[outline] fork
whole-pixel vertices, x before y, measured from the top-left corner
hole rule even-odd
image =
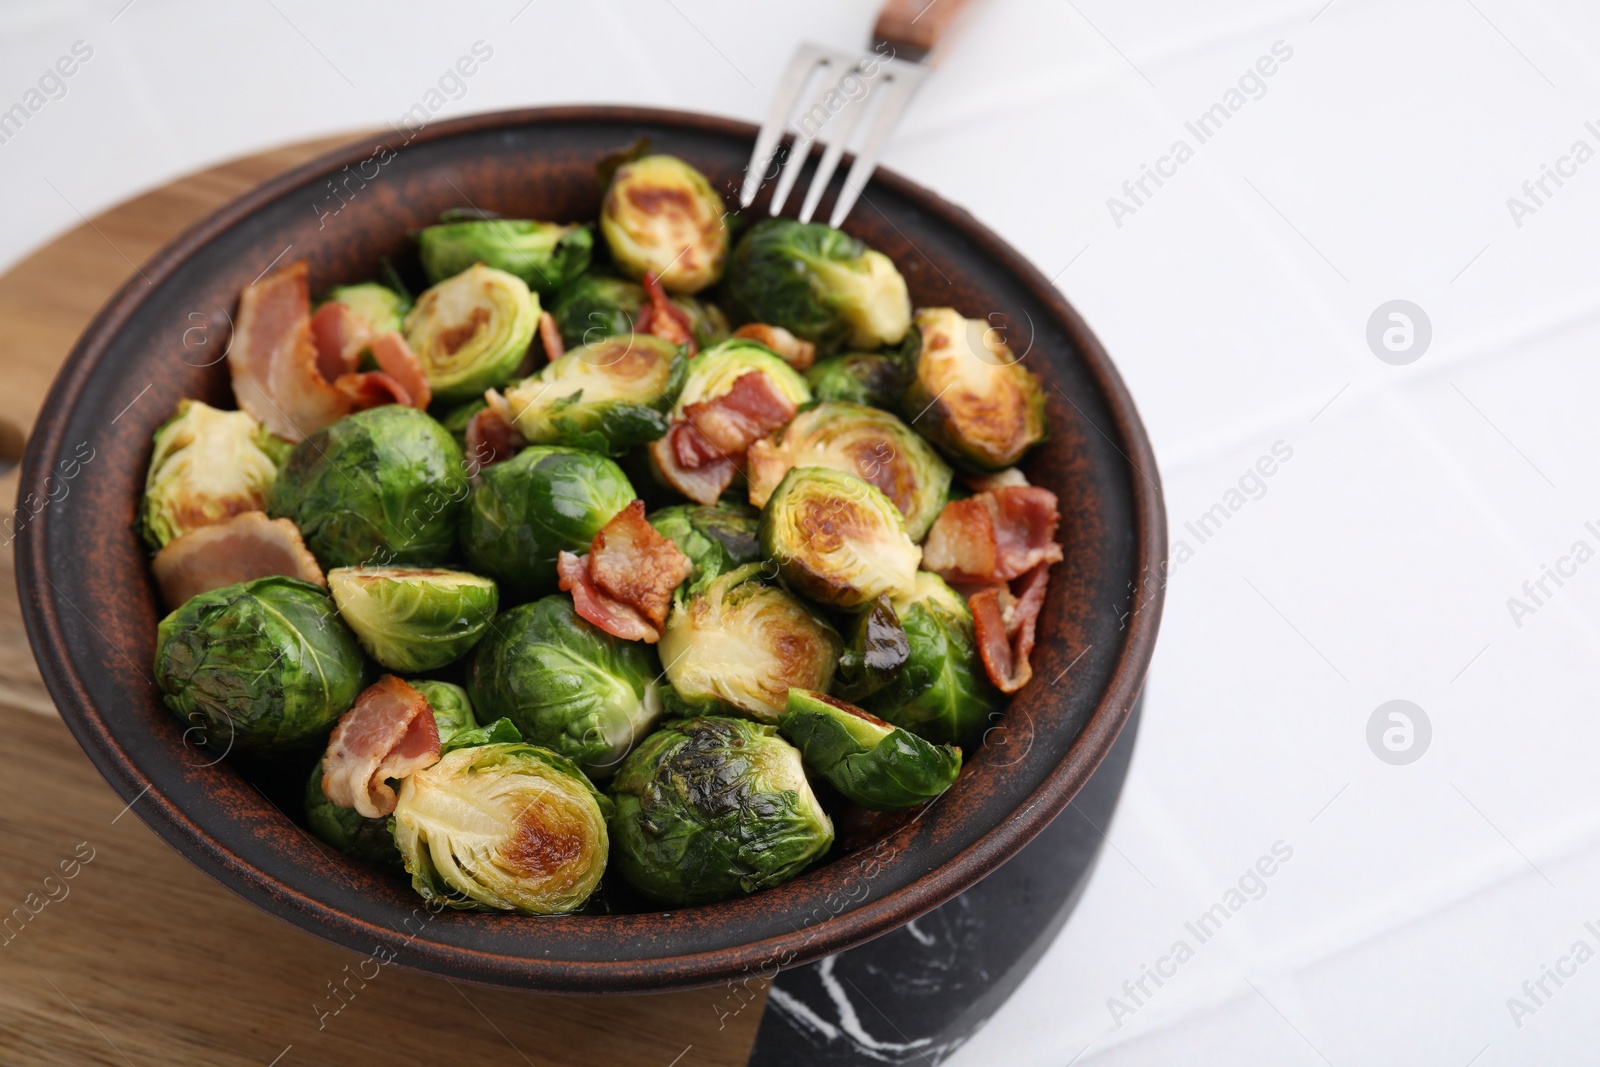
[[[872,51],[862,56],[807,42],[798,47],[784,72],[754,147],[740,195],[741,207],[749,208],[764,183],[777,176],[769,213],[779,215],[821,133],[827,129],[826,147],[799,211],[799,220],[809,222],[865,115],[873,114],[828,222],[835,228],[847,217],[876,166],[876,162],[897,121],[932,68],[935,48],[971,0],[887,0],[874,25]],[[780,143],[787,132],[794,137],[787,153],[780,156]],[[815,96],[804,95],[813,84],[819,88]]]

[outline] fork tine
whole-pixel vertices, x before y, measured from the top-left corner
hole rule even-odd
[[[870,98],[878,80],[876,75],[862,77],[868,90],[859,98],[848,101],[842,114],[835,119],[836,131],[829,133],[828,146],[817,167],[798,216],[801,222],[809,222],[837,167],[844,151],[861,119],[870,108]]]
[[[882,92],[883,99],[874,115],[874,123],[847,176],[830,220],[830,225],[837,228],[848,215],[876,166],[878,156],[902,113],[928,73],[928,68],[920,64],[890,61],[887,65],[889,83]]]
[[[772,104],[760,130],[746,173],[740,196],[741,207],[749,207],[757,195],[768,167],[771,163],[797,99],[816,66],[826,58],[827,52],[819,46],[804,42],[794,53],[775,91]]]
[[[794,140],[771,200],[770,213],[777,217],[793,188],[821,130],[834,116],[824,114],[821,120],[812,124],[809,129],[802,125],[796,125]],[[803,117],[825,108],[825,103],[830,94],[837,93],[843,81],[857,66],[836,55],[826,56],[826,72],[832,74],[835,68],[842,68],[831,79],[825,74],[822,89],[813,100],[809,111],[801,113]]]

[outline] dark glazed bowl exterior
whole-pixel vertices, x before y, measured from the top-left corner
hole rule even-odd
[[[943,903],[1006,861],[1068,804],[1109,749],[1138,694],[1153,651],[1162,601],[1165,520],[1154,456],[1128,393],[1099,342],[1046,278],[970,215],[905,179],[880,169],[845,228],[890,256],[904,273],[916,306],[953,306],[969,317],[1004,316],[1011,345],[1046,382],[1052,436],[1024,465],[1031,480],[1059,494],[1066,561],[1055,568],[1035,653],[1035,678],[991,729],[956,785],[920,817],[784,885],[741,899],[685,910],[540,919],[476,913],[429,914],[403,880],[368,869],[315,843],[232,766],[185,742],[184,726],[163,707],[150,675],[160,609],[134,520],[152,433],[185,395],[232,407],[223,352],[239,290],[276,263],[308,258],[315,288],[374,277],[382,256],[405,257],[410,232],[435,220],[442,209],[473,206],[521,217],[589,221],[599,214],[595,162],[640,137],[697,165],[732,202],[756,129],[739,121],[633,108],[566,108],[484,114],[360,142],[270,181],[194,226],[131,278],[93,322],[60,371],[28,448],[19,495],[54,498],[18,537],[17,570],[26,625],[45,681],[80,745],[134,812],[201,869],[263,909],[360,954],[381,946],[403,965],[453,978],[556,992],[639,992],[711,984],[818,958],[875,937]]]

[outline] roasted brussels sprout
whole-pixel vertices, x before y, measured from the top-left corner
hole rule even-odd
[[[497,579],[505,596],[520,601],[557,590],[556,562],[559,551],[584,553],[601,527],[637,497],[627,478],[613,461],[591,452],[554,446],[530,446],[511,459],[485,468],[471,493],[461,531],[462,548],[473,570]]]
[[[719,575],[674,605],[657,648],[673,691],[670,703],[679,710],[712,712],[729,709],[771,723],[784,711],[789,687],[825,689],[835,670],[841,645],[837,633],[789,592],[758,580],[764,565],[750,564]]]
[[[140,513],[142,530],[149,547],[158,550],[174,538],[200,527],[217,523],[244,512],[265,510],[289,444],[266,430],[255,418],[243,411],[222,411],[195,400],[180,400],[176,413],[156,430]]]
[[[650,272],[667,290],[693,294],[719,281],[726,263],[729,241],[723,202],[700,172],[676,156],[648,155],[623,164],[614,171],[601,207],[600,226],[619,270],[636,279]]]
[[[777,566],[786,583],[818,602],[841,608],[856,608],[886,594],[897,596],[912,591],[922,551],[909,539],[901,512],[880,490],[854,475],[823,467],[796,467],[789,470],[763,508],[760,521],[760,540],[763,554]]]
[[[295,578],[269,577],[225,587],[195,596],[161,621],[157,634],[154,676],[166,706],[190,725],[196,739],[224,752],[283,750],[320,738],[352,704],[364,685],[365,664],[355,637],[339,618],[331,599],[321,588]]]
[[[402,330],[404,315],[411,309],[412,302],[408,296],[380,283],[371,282],[333,288],[324,297],[322,303],[338,302],[347,305],[377,333]]]
[[[564,343],[570,348],[593,343],[606,337],[633,333],[647,299],[644,288],[638,283],[591,273],[583,275],[566,284],[554,298],[549,309],[557,321]],[[726,317],[716,305],[687,296],[675,296],[670,301],[688,315],[691,332],[698,348],[702,350],[728,338],[729,327]]]
[[[461,449],[439,423],[416,409],[390,404],[349,415],[320,430],[293,448],[276,483],[271,514],[292,520],[324,569],[375,561],[388,564],[428,566],[443,563],[454,555],[457,525],[468,486]]]
[[[732,569],[760,560],[757,511],[739,504],[720,503],[715,505],[675,505],[660,509],[649,515],[648,520],[662,535],[672,540],[695,567],[686,584],[691,590]]]
[[[588,227],[527,220],[503,219],[472,219],[451,221],[424,228],[417,236],[421,263],[430,283],[436,284],[480,263],[520,278],[530,288],[540,293],[550,293],[588,269],[594,240]]]
[[[427,701],[436,725],[441,743],[447,743],[478,726],[473,707],[467,692],[460,686],[442,681],[423,679],[406,682]]]
[[[687,407],[715,399],[729,392],[740,377],[752,372],[763,373],[779,392],[797,406],[809,403],[812,399],[809,387],[803,377],[780,358],[758,343],[744,339],[729,339],[701,353],[691,360],[686,378],[673,411],[674,420],[682,418]]]
[[[781,720],[781,734],[799,748],[806,766],[823,777],[847,799],[871,810],[890,811],[913,807],[939,796],[956,780],[962,762],[960,749],[950,746],[937,746],[843,701],[816,692],[795,688],[788,693],[788,710]]]
[[[404,328],[406,340],[424,368],[435,400],[448,403],[467,399],[504,384],[514,376],[536,331],[540,313],[539,301],[521,278],[478,263],[424,291],[406,317]]]
[[[827,851],[833,842],[833,825],[809,788],[798,751],[778,735],[775,727],[731,718],[703,717],[671,722],[647,738],[627,759],[609,789],[616,808],[610,824],[618,869],[632,886],[652,899],[672,906],[706,903],[780,884],[795,876]]]
[[[952,308],[919,309],[916,318],[922,345],[913,377],[902,398],[902,411],[960,467],[979,472],[999,471],[1012,465],[1046,435],[1044,392],[1039,382],[985,321],[965,319]]]
[[[456,750],[404,780],[393,816],[394,837],[419,895],[452,907],[509,911],[535,915],[565,914],[579,909],[598,885],[606,867],[609,847],[606,819],[611,806],[572,763],[554,752],[527,743],[485,745]]]
[[[666,415],[681,388],[687,362],[679,347],[651,335],[624,333],[577,348],[548,364],[537,374],[507,389],[505,396],[515,428],[529,444],[561,444],[617,455],[664,435],[668,427]]]
[[[914,591],[892,602],[908,639],[909,659],[893,681],[864,701],[867,710],[934,743],[973,744],[1002,704],[1002,696],[989,682],[977,650],[971,614],[960,596],[935,574],[918,571]]]
[[[553,596],[508,610],[497,619],[493,632],[475,651],[468,667],[467,688],[480,715],[509,717],[528,741],[555,750],[598,778],[609,775],[631,747],[653,724],[662,711],[659,664],[647,644],[617,639],[577,616],[568,597]]]
[[[498,591],[494,581],[461,571],[403,567],[348,567],[331,570],[328,575],[329,588],[341,615],[368,654],[381,665],[393,671],[411,672],[435,670],[462,657],[480,640],[491,623],[498,605]]]
[[[320,759],[314,765],[304,793],[304,805],[307,822],[314,835],[338,851],[361,862],[384,869],[397,871],[404,870],[403,861],[388,826],[388,817],[368,818],[353,809],[334,804],[322,790],[322,765]]]
[[[763,507],[784,475],[793,467],[826,467],[854,475],[881,490],[902,513],[909,538],[920,543],[947,502],[952,471],[932,447],[892,413],[852,403],[825,402],[803,412],[769,438],[755,443],[749,451],[747,472],[751,504]]]
[[[887,257],[846,234],[825,225],[775,217],[758,223],[743,236],[732,256],[722,294],[735,321],[774,324],[816,344],[821,354],[834,352],[846,345],[866,351],[900,343],[911,324],[911,307],[905,280]]]
[[[842,354],[816,363],[807,373],[807,379],[815,398],[821,401],[846,402],[881,408],[897,408],[909,376],[904,362],[895,354],[854,352]]]
[[[893,682],[908,660],[910,652],[908,639],[889,598],[884,595],[851,618],[840,658],[834,692],[839,698],[858,702]]]

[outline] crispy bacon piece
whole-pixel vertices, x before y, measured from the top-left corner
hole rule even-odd
[[[319,370],[325,379],[331,382],[346,374],[353,374],[358,370],[361,352],[370,342],[372,331],[367,321],[346,304],[333,300],[321,306],[311,318],[312,337],[317,349]]]
[[[386,373],[379,371],[364,372],[340,375],[333,383],[334,388],[347,398],[352,410],[359,411],[390,404],[412,406],[412,399],[405,387]]]
[[[312,554],[307,549],[296,526],[288,519],[269,520],[262,511],[247,511],[221,522],[194,529],[172,540],[157,553],[152,562],[152,570],[167,607],[175,609],[194,596],[235,583],[279,574],[326,586],[326,579]]]
[[[1020,690],[1032,677],[1031,654],[1035,641],[1038,615],[1042,609],[1048,586],[1049,563],[1043,562],[1032,569],[1021,582],[1021,596],[1014,597],[1005,585],[988,586],[969,597],[968,602],[974,620],[976,640],[981,658],[990,679],[1001,691],[1009,694]]]
[[[542,311],[540,316],[538,330],[547,362],[553,362],[565,354],[564,343],[556,320],[549,311]]]
[[[576,613],[606,632],[625,640],[642,640],[652,644],[659,639],[660,631],[634,608],[605,594],[594,584],[589,567],[590,556],[563,551],[558,554],[557,569],[559,589],[572,593]]]
[[[369,347],[380,370],[404,388],[410,399],[409,406],[425,411],[432,399],[431,387],[421,361],[409,347],[402,334],[397,331],[389,331],[371,338]]]
[[[634,325],[635,333],[649,334],[679,345],[686,345],[690,356],[696,354],[697,348],[692,331],[692,323],[686,311],[672,302],[655,275],[647,272],[643,275],[642,282],[649,301],[641,308]]]
[[[440,737],[431,709],[423,695],[395,676],[385,675],[358,696],[352,708],[337,721],[323,759],[322,790],[329,800],[371,819],[387,816],[395,810],[397,796],[386,780],[405,777],[437,762],[440,757]]]
[[[646,521],[644,501],[635,500],[605,524],[592,541],[589,554],[580,556],[565,552],[558,555],[559,588],[573,593],[575,609],[581,617],[619,638],[655,643],[665,622],[674,589],[693,571],[692,562],[671,542]]]
[[[649,444],[648,448],[653,467],[667,484],[687,498],[704,505],[713,505],[733,482],[738,473],[738,468],[732,460],[719,454],[712,460],[693,467],[684,466],[678,459],[680,448],[696,447],[691,443],[683,440],[684,435],[695,432],[687,422],[674,423],[665,436]]]
[[[526,443],[509,418],[509,407],[499,391],[490,389],[485,395],[489,405],[472,416],[464,433],[468,471],[472,475],[486,467],[512,458]]]
[[[749,446],[795,417],[796,405],[776,388],[765,374],[752,370],[736,379],[729,391],[713,399],[688,405],[684,410],[684,419],[722,456],[741,463]]]
[[[307,263],[299,260],[246,287],[240,297],[239,313],[228,355],[234,393],[240,407],[258,419],[272,432],[296,442],[350,412],[350,399],[330,383],[321,371],[318,349],[312,337]]]
[[[601,591],[635,608],[658,630],[664,625],[674,590],[693,572],[693,564],[672,541],[661,534],[646,520],[644,502],[636,499],[604,525],[592,541],[589,559],[589,570],[594,583]]]
[[[803,372],[811,368],[815,362],[816,346],[812,343],[799,338],[784,328],[761,323],[749,323],[734,330],[733,337],[753,340],[771,350],[797,371]]]
[[[1030,486],[1008,486],[949,503],[932,526],[924,546],[924,566],[953,583],[990,583],[1011,581],[1042,563],[1055,563],[1063,558],[1062,548],[1054,540],[1059,517],[1057,497],[1047,489]]]

